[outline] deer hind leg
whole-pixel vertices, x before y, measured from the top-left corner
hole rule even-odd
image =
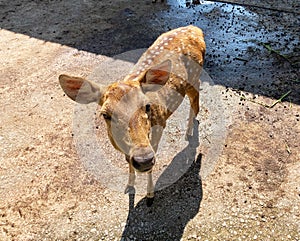
[[[187,92],[186,92],[190,102],[191,107],[190,108],[189,118],[188,122],[188,126],[186,134],[186,139],[187,141],[188,137],[193,135],[193,127],[194,121],[199,112],[199,92],[197,87],[197,89],[191,86],[187,90]]]
[[[129,193],[130,194],[134,194],[135,192],[134,183],[135,185],[135,179],[136,177],[134,168],[129,162],[129,174],[128,183],[125,189],[125,194]]]

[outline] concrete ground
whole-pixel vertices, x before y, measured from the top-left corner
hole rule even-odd
[[[0,101],[2,113],[0,120],[0,240],[203,240],[300,240],[300,80],[299,76],[300,58],[299,34],[300,18],[299,2],[294,0],[279,1],[239,1],[205,2],[187,7],[185,1],[170,0],[164,3],[147,1],[57,1],[18,0],[14,1],[0,1]],[[167,165],[158,166],[158,184],[177,162],[189,156],[190,166],[180,178],[164,188],[158,188],[153,206],[147,207],[143,193],[137,193],[135,197],[122,194],[120,189],[126,186],[113,171],[106,177],[107,169],[95,168],[98,164],[83,161],[76,137],[76,118],[80,111],[63,93],[58,83],[58,74],[65,73],[81,76],[108,77],[97,81],[105,83],[118,79],[128,71],[141,52],[140,48],[147,48],[162,33],[170,29],[191,24],[203,28],[207,45],[206,61],[204,68],[208,75],[202,77],[203,84],[200,92],[202,109],[199,116],[199,146],[181,144],[181,131],[172,120],[163,143],[167,148],[162,148],[159,159],[169,161]],[[105,158],[98,158],[119,170],[126,170],[126,164],[121,156],[112,149],[105,134],[103,120],[97,120],[94,132],[98,137],[98,145],[104,148]],[[104,176],[110,180],[118,188],[112,188]]]

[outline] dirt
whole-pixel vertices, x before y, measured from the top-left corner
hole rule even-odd
[[[0,99],[2,114],[0,118],[0,241],[50,240],[300,240],[300,229],[300,115],[299,50],[298,18],[296,1],[292,12],[290,6],[278,6],[274,3],[271,7],[281,11],[224,4],[204,4],[187,8],[180,2],[173,1],[153,4],[149,1],[138,3],[118,0],[113,2],[91,1],[0,1],[0,58],[1,62]],[[109,78],[101,81],[108,82],[128,70],[138,53],[114,56],[126,51],[147,48],[159,34],[172,28],[192,23],[203,28],[208,46],[205,69],[213,81],[209,82],[204,78],[200,95],[214,97],[201,99],[202,107],[198,135],[188,143],[184,142],[183,133],[176,121],[171,122],[159,158],[167,160],[167,165],[158,166],[156,196],[152,207],[147,207],[142,188],[135,196],[122,193],[126,184],[120,177],[119,172],[109,172],[105,169],[92,170],[97,163],[83,161],[76,136],[74,121],[78,107],[64,95],[58,84],[58,74],[65,73],[81,76],[99,76],[98,68],[108,61],[114,61],[112,66],[118,66],[114,73],[108,68],[100,68]],[[126,163],[117,152],[113,152],[105,134],[105,127],[100,119],[93,127],[94,133],[98,132],[98,146],[102,147],[112,159],[110,166],[122,169]],[[158,186],[182,159],[188,163],[184,173],[164,188]],[[208,118],[221,109],[224,116],[224,131],[211,126],[221,118]],[[270,109],[264,105],[271,105],[288,91],[292,92]],[[212,150],[216,150],[215,160],[209,158]],[[210,100],[216,101],[214,105],[209,105]],[[105,164],[109,161],[99,157]],[[105,172],[109,181],[103,179]],[[111,181],[116,188],[109,186]]]

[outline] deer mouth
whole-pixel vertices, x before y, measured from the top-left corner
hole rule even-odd
[[[153,151],[152,150],[145,152],[145,150],[140,150],[140,151],[131,156],[131,162],[133,166],[137,171],[142,172],[147,172],[151,171],[155,163],[155,155]]]
[[[145,173],[150,172],[152,170],[152,166],[151,168],[145,169],[141,171],[142,170],[137,170],[138,172]]]

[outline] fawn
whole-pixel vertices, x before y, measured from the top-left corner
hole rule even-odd
[[[185,95],[187,95],[191,105],[188,123],[187,136],[192,135],[193,127],[193,121],[199,111],[199,90],[200,82],[199,77],[202,69],[206,47],[202,30],[194,26],[186,26],[163,33],[141,57],[132,70],[123,80],[106,86],[101,86],[93,82],[80,77],[75,77],[64,75],[59,76],[60,85],[69,98],[84,105],[95,101],[101,106],[100,111],[107,125],[108,136],[114,148],[125,154],[125,158],[129,165],[129,178],[125,193],[134,190],[135,171],[147,173],[148,177],[147,194],[147,206],[151,205],[154,197],[154,188],[152,178],[152,169],[156,161],[155,154],[167,120],[181,103]]]

